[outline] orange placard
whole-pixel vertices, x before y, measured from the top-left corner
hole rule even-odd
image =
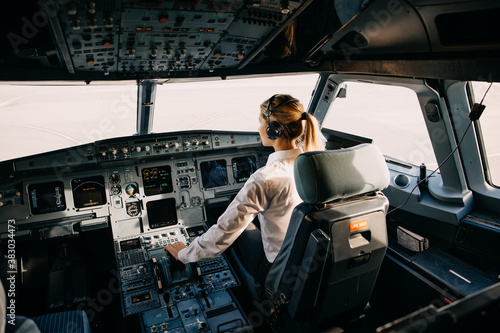
[[[368,220],[366,219],[362,219],[364,220],[355,221],[350,223],[350,230],[351,232],[356,231],[363,229],[368,228]]]

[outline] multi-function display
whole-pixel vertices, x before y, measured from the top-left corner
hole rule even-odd
[[[228,183],[226,164],[225,160],[222,159],[220,160],[201,162],[200,166],[202,177],[203,187],[207,189],[210,188],[227,185]]]
[[[80,208],[103,205],[107,203],[106,196],[105,185],[103,176],[96,176],[90,177],[72,179],[71,184],[73,194],[74,204],[76,208]]]
[[[54,181],[52,182],[33,184],[28,185],[29,200],[30,200],[31,213],[35,215],[54,212],[66,210],[66,202],[64,192],[64,185],[62,181]]]
[[[256,170],[256,160],[254,156],[246,156],[244,157],[232,158],[232,164],[234,179],[236,183],[242,183],[247,181],[250,177]]]
[[[171,169],[169,165],[165,166],[149,168],[145,168],[141,171],[144,189],[145,195],[147,196],[165,193],[171,193],[173,190],[173,185],[171,175]]]
[[[149,225],[150,229],[154,229],[177,224],[177,217],[175,200],[176,199],[172,198],[150,201],[146,205],[147,210]]]

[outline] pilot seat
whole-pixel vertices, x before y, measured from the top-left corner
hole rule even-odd
[[[250,290],[256,306],[273,326],[284,332],[311,332],[319,329],[323,326],[354,327],[368,303],[387,248],[386,215],[389,201],[380,191],[389,185],[389,172],[382,154],[375,145],[363,144],[346,149],[302,153],[296,160],[294,169],[297,191],[304,202],[294,209],[282,247],[267,276],[264,288],[255,282],[232,253],[243,280]]]

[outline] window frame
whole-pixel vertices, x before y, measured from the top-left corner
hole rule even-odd
[[[315,112],[319,115],[318,119],[322,122],[329,107],[344,82],[357,81],[379,84],[403,86],[412,90],[416,93],[420,104],[422,114],[430,137],[433,150],[440,170],[433,175],[432,180],[429,184],[428,189],[434,199],[454,205],[458,204],[462,207],[459,211],[459,218],[473,206],[472,194],[468,184],[459,151],[455,151],[445,164],[441,164],[448,156],[455,146],[453,120],[442,88],[438,88],[439,84],[443,84],[447,81],[434,81],[432,85],[423,79],[406,78],[364,74],[342,74],[332,73],[319,87],[315,98],[317,105]],[[427,118],[425,108],[426,104],[431,102],[438,106],[440,115],[439,122],[433,123]],[[413,165],[412,176],[418,176],[418,167]],[[435,138],[439,136],[445,140],[433,140],[433,133]]]
[[[480,126],[473,123],[468,132],[466,133],[461,145],[458,149],[462,158],[462,165],[468,186],[472,192],[474,200],[474,207],[477,209],[484,209],[491,212],[500,213],[500,207],[498,204],[498,198],[500,198],[500,187],[492,185],[486,180],[486,174],[484,169],[483,158],[478,137],[482,135]],[[468,86],[472,83],[465,81],[445,81],[443,85],[445,87],[443,90],[451,109],[460,117],[454,117],[453,122],[458,140],[463,136],[468,123],[459,119],[468,119],[473,103],[474,99],[471,88]]]
[[[485,182],[493,188],[500,189],[500,184],[495,184],[491,175],[488,157],[483,132],[481,125],[480,119],[474,121],[473,124],[475,131],[478,148],[483,169]],[[476,103],[474,90],[472,81],[467,81],[466,88],[467,98],[469,102],[470,109],[472,110],[474,103]]]

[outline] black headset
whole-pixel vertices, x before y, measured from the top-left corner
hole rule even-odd
[[[269,99],[265,113],[267,120],[268,125],[266,129],[266,134],[270,140],[276,140],[282,135],[283,131],[283,127],[279,122],[275,121],[270,122],[270,117],[274,111],[275,111],[280,107],[287,104],[298,100],[294,98],[291,98],[280,103],[275,107],[271,110],[271,105],[277,95],[274,95]]]

